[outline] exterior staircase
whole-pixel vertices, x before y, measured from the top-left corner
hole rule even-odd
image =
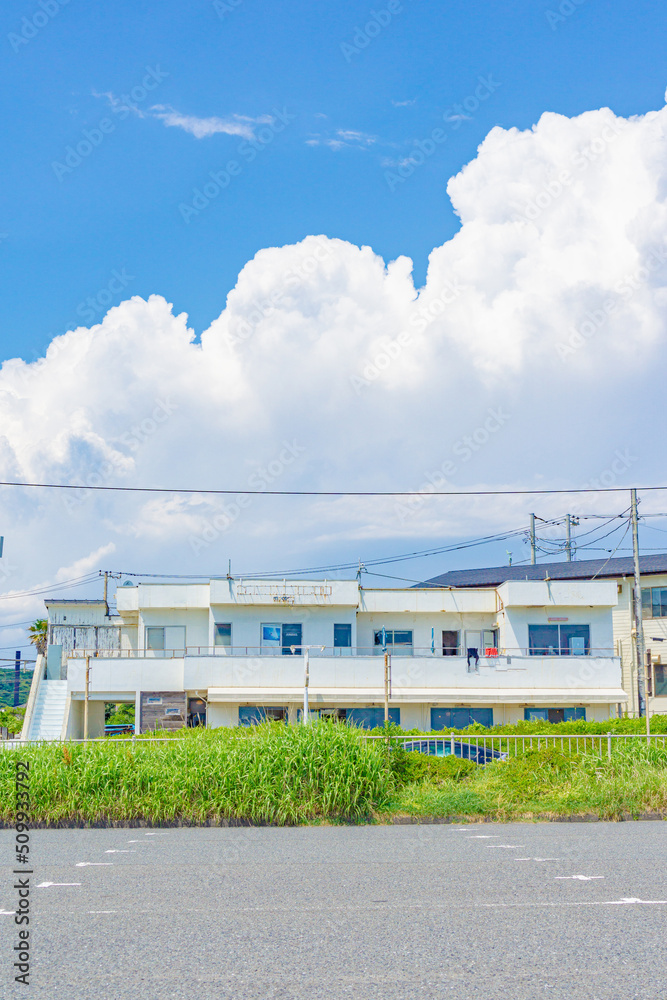
[[[48,680],[44,679],[40,683],[28,737],[30,741],[49,739],[60,739],[64,720],[67,697],[67,680]]]

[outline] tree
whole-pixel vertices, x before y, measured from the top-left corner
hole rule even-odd
[[[34,644],[38,653],[45,655],[46,651],[48,631],[48,623],[47,619],[37,619],[29,626],[28,631],[30,638],[30,642]]]

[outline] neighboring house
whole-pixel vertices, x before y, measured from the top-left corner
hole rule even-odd
[[[615,581],[516,582],[466,589],[364,589],[356,581],[246,580],[223,578],[200,583],[122,585],[116,593],[117,613],[110,616],[104,601],[46,601],[49,620],[48,677],[63,702],[62,735],[82,737],[86,662],[90,662],[90,736],[103,733],[104,701],[135,702],[139,729],[176,727],[203,721],[209,726],[236,726],[267,718],[299,721],[303,704],[305,644],[310,646],[309,704],[314,716],[334,716],[366,727],[383,724],[383,642],[391,654],[391,719],[404,727],[426,731],[478,722],[489,725],[529,718],[567,719],[615,717],[628,700],[621,685],[620,661],[613,648],[612,615],[619,600]]]
[[[612,612],[615,653],[621,657],[623,686],[629,697],[626,711],[632,715],[638,715],[638,690],[637,667],[633,639],[635,618],[633,604],[633,560],[630,556],[617,558],[545,563],[534,565],[510,566],[450,571],[425,582],[422,587],[484,588],[497,587],[508,581],[544,580],[559,581],[609,581],[616,584],[618,601]],[[649,700],[649,714],[667,713],[667,644],[667,605],[667,554],[640,555],[640,574],[642,590],[643,621],[646,646],[651,662],[649,667],[651,696]]]

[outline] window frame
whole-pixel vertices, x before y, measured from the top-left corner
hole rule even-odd
[[[591,628],[590,623],[528,623],[528,656],[590,656],[590,636]],[[533,630],[555,630],[557,642],[553,645],[544,643],[537,645],[533,638]],[[584,652],[576,652],[571,649],[570,640],[582,638],[584,642]],[[580,631],[586,633],[581,636],[566,634],[570,631],[576,632]]]
[[[232,622],[216,622],[214,624],[214,648],[227,648],[231,649],[232,645]],[[218,642],[219,634],[218,629],[222,627],[229,629],[229,642]]]

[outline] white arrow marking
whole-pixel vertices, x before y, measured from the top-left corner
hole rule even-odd
[[[76,867],[97,866],[112,866],[114,863],[100,863],[84,862],[76,863]]]
[[[48,887],[75,886],[81,886],[81,883],[55,883],[47,881],[37,885],[36,888]]]
[[[571,876],[556,876],[555,879],[560,880],[579,880],[584,881],[596,879],[604,879],[604,876],[594,876],[576,875]]]

